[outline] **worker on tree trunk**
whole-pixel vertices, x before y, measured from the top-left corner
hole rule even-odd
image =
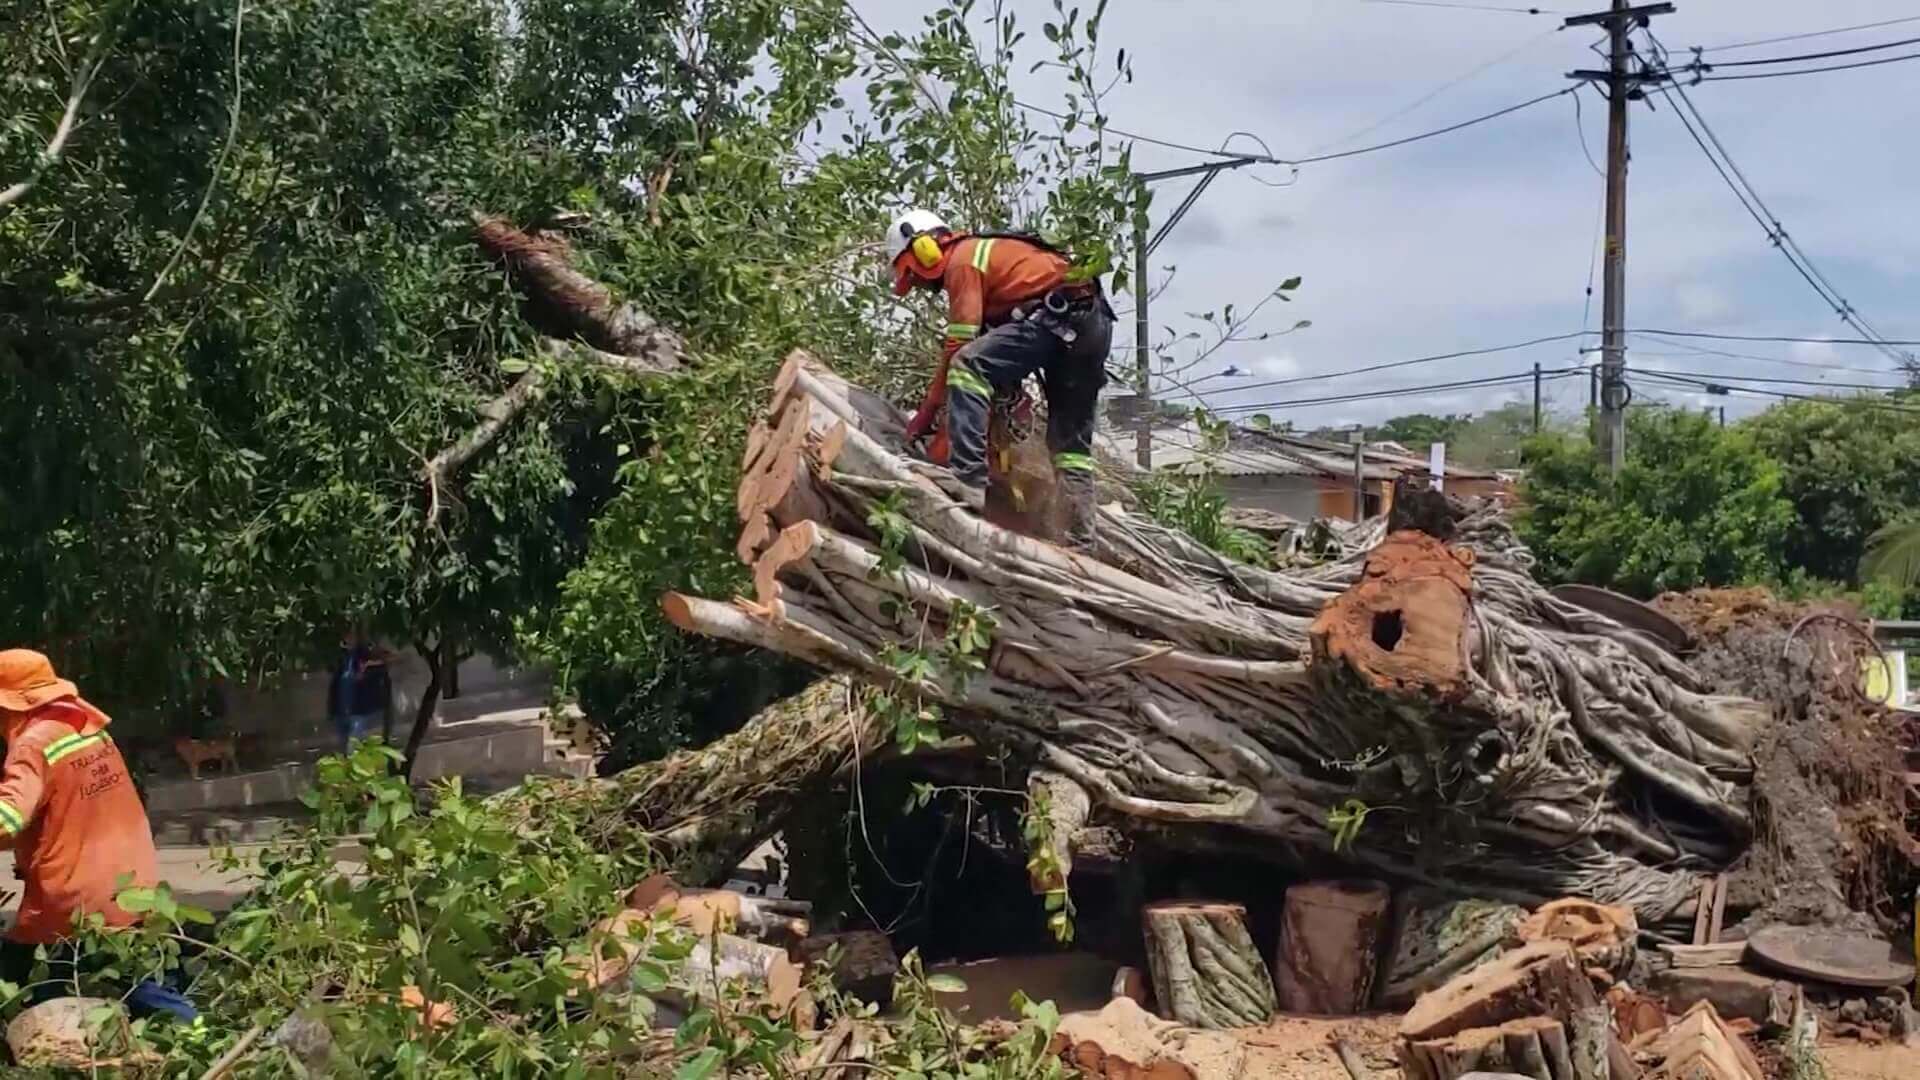
[[[28,987],[31,1003],[75,993],[76,968],[91,968],[69,939],[81,917],[98,915],[108,928],[134,925],[140,917],[121,908],[116,899],[122,889],[155,885],[158,862],[149,822],[122,756],[106,731],[110,718],[79,696],[73,682],[58,678],[47,658],[34,650],[0,650],[0,721],[7,742],[4,768],[0,772],[0,848],[13,847],[23,894],[15,923],[0,944],[0,978],[26,986],[44,947],[49,977]],[[142,978],[125,999],[134,1016],[165,1014],[191,1021],[197,1013],[181,993],[178,970]]]
[[[971,507],[982,509],[989,471],[985,452],[992,399],[1014,397],[1030,374],[1040,375],[1048,409],[1047,442],[1068,512],[1067,541],[1082,549],[1091,543],[1094,518],[1094,462],[1091,445],[1099,390],[1104,386],[1114,318],[1097,280],[1072,281],[1070,258],[1035,235],[956,232],[929,210],[911,210],[895,221],[886,236],[897,296],[915,287],[947,291],[949,313],[942,359],[922,404],[907,428],[910,444],[929,433],[943,401],[946,405],[951,469]]]

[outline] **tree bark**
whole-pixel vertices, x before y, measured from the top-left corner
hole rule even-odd
[[[1245,926],[1245,910],[1234,904],[1165,902],[1148,905],[1143,915],[1149,969],[1157,1003],[1164,1017],[1197,1028],[1227,1028],[1266,1023],[1276,1011],[1275,993],[1266,967]]]
[[[1165,527],[1126,512],[1102,510],[1093,551],[1082,555],[995,527],[962,507],[943,489],[941,474],[900,451],[901,413],[798,353],[778,375],[767,417],[752,430],[739,486],[740,556],[754,567],[753,595],[728,603],[670,594],[664,607],[683,629],[773,649],[940,706],[974,738],[1077,783],[1099,817],[1149,829],[1235,833],[1278,858],[1313,850],[1398,880],[1439,884],[1530,904],[1569,894],[1632,907],[1644,922],[1664,919],[1693,897],[1701,873],[1726,863],[1748,840],[1749,747],[1766,714],[1754,702],[1717,695],[1663,646],[1601,615],[1557,600],[1529,576],[1530,557],[1496,512],[1444,503],[1447,542],[1405,531],[1316,567],[1280,573],[1232,561]],[[996,623],[982,671],[903,680],[888,655],[937,652],[951,616],[963,607],[991,612]],[[1349,846],[1328,825],[1336,810],[1361,826]]]
[[[429,679],[416,709],[413,726],[409,733],[401,773],[403,779],[411,781],[421,747],[439,702],[444,668],[443,645],[441,641],[430,646],[423,643],[416,643],[416,650],[426,663],[429,671]]]
[[[1543,1015],[1569,1022],[1578,1011],[1599,1006],[1598,999],[1571,946],[1558,942],[1545,942],[1518,947],[1424,995],[1403,1019],[1399,1029],[1404,1038],[1415,1041],[1445,1037],[1470,1028],[1491,1027],[1518,1018]]]

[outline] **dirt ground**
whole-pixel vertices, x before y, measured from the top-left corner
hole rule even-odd
[[[1828,1080],[1913,1080],[1920,1077],[1920,1047],[1887,1044],[1871,1046],[1856,1042],[1836,1042],[1822,1045],[1819,1051],[1827,1069]]]
[[[1351,1080],[1332,1048],[1332,1038],[1345,1039],[1359,1055],[1365,1067],[1379,1080],[1399,1076],[1395,1045],[1400,1014],[1381,1014],[1372,1016],[1336,1018],[1280,1017],[1265,1027],[1237,1032],[1249,1051],[1241,1080]]]

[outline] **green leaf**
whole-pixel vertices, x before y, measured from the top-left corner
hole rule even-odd
[[[674,1075],[675,1080],[703,1080],[714,1075],[724,1061],[724,1053],[717,1048],[708,1047],[701,1050],[676,1068]]]
[[[926,979],[927,988],[935,993],[958,994],[967,992],[967,984],[961,979],[953,975],[943,973],[930,975]]]
[[[508,374],[519,374],[528,371],[531,365],[526,359],[515,357],[506,357],[498,360],[498,366],[501,371]]]
[[[1280,284],[1278,288],[1282,292],[1295,290],[1301,285],[1302,279],[1299,275],[1287,279]]]
[[[130,913],[137,914],[153,911],[157,905],[157,890],[152,887],[137,887],[124,890],[117,894],[115,901],[119,907]]]
[[[402,924],[399,929],[398,936],[398,941],[403,952],[411,956],[419,955],[422,951],[422,940],[418,931],[412,924]]]

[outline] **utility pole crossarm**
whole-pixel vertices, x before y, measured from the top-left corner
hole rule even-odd
[[[1563,28],[1572,28],[1580,26],[1610,24],[1618,20],[1624,20],[1636,22],[1652,16],[1675,13],[1675,7],[1670,1],[1637,6],[1629,6],[1617,3],[1610,11],[1573,16],[1563,21]]]

